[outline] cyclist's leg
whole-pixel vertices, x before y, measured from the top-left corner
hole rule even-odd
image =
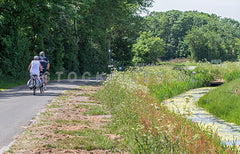
[[[44,84],[43,88],[44,86],[44,90],[47,90],[47,86],[46,88],[47,82],[47,74],[46,70],[43,74],[44,80],[43,86]]]
[[[44,84],[46,87],[47,83],[47,72],[44,72]]]
[[[40,83],[41,86],[43,84],[39,76],[37,76],[37,79]]]
[[[33,75],[34,74],[30,73],[30,79],[33,79]]]
[[[30,78],[27,83],[28,86],[31,87],[33,86],[33,76],[30,72]]]

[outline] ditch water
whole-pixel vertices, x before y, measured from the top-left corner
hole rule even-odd
[[[216,131],[218,135],[221,139],[223,144],[224,143],[227,145],[240,145],[240,126],[234,125],[236,124],[229,123],[215,117],[206,111],[204,109],[197,106],[197,103],[200,98],[201,97],[211,90],[215,88],[216,87],[203,87],[205,88],[194,89],[182,94],[167,100],[164,103],[170,110],[185,116],[195,122],[198,122],[200,126],[204,127],[206,130],[206,128],[210,128],[214,131]]]

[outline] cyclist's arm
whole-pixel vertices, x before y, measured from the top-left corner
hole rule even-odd
[[[40,63],[39,68],[40,66],[40,68],[41,73],[43,69]]]
[[[32,62],[31,61],[28,67],[28,71],[30,71]]]
[[[48,63],[47,65],[47,69],[48,71],[50,67],[50,63]]]

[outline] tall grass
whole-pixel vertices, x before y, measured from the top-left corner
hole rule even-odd
[[[208,110],[209,112],[218,117],[229,122],[236,123],[234,124],[240,125],[239,114],[240,109],[239,102],[240,96],[239,98],[240,85],[239,87],[240,79],[240,63],[238,62],[224,62],[221,68],[218,64],[213,66],[208,63],[200,63],[198,68],[196,69],[207,72],[216,79],[224,79],[226,83],[218,88],[214,90],[213,90],[201,98],[200,98],[199,102],[199,106],[200,106]]]
[[[233,81],[232,81],[223,85],[218,88],[211,91],[207,94],[200,98],[199,102],[198,103],[200,106],[206,109],[211,113],[216,116],[226,121],[240,125],[240,117],[239,119],[240,107],[239,101],[240,99],[240,79],[238,79]]]
[[[149,67],[132,69],[125,72],[115,72],[114,75],[110,76],[103,86],[103,89],[98,92],[98,98],[102,100],[110,110],[113,118],[112,123],[112,127],[116,132],[124,137],[124,142],[127,149],[132,153],[216,153],[214,152],[220,153],[227,152],[227,150],[233,150],[221,144],[220,138],[210,130],[204,130],[195,123],[190,121],[183,117],[171,112],[160,103],[165,99],[181,93],[189,89],[199,87],[204,85],[213,78],[212,74],[199,71],[195,74],[196,72],[188,70],[180,70],[176,69],[172,66],[158,66],[156,67]]]
[[[208,62],[204,63],[197,63],[197,68],[194,70],[197,72],[202,72],[203,74],[207,74],[213,77],[214,80],[220,79],[224,79],[227,82],[229,82],[236,79],[240,78],[240,63],[238,62],[225,62],[221,65],[212,65]]]

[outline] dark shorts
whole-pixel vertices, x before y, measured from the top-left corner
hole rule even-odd
[[[49,73],[46,69],[44,70],[43,68],[43,72],[42,70],[41,75],[49,75]]]
[[[47,72],[47,69],[43,69],[42,72],[43,73]]]

